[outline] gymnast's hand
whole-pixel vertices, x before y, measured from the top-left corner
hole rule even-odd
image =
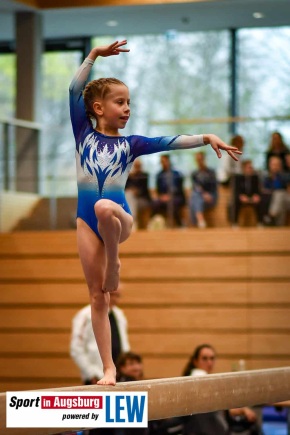
[[[89,56],[89,57],[93,56],[94,59],[99,56],[106,57],[114,55],[118,55],[122,52],[128,52],[131,50],[124,48],[120,48],[127,44],[127,40],[122,40],[124,41],[116,41],[110,45],[97,47],[93,48]]]
[[[206,144],[210,144],[213,149],[216,153],[219,159],[220,158],[222,157],[220,150],[224,150],[236,161],[238,161],[238,157],[234,154],[238,154],[241,155],[242,153],[238,148],[231,146],[230,146],[225,143],[217,136],[213,134],[205,134],[207,135],[203,135],[205,145]]]

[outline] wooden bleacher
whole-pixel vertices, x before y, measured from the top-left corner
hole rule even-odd
[[[206,342],[212,344],[218,352],[217,371],[229,371],[236,368],[240,359],[245,359],[247,369],[274,367],[290,365],[290,229],[234,229],[225,229],[144,231],[135,232],[130,239],[121,246],[122,267],[121,272],[124,288],[121,306],[127,315],[132,349],[144,356],[146,377],[163,377],[180,375],[187,360],[196,345]],[[75,313],[88,302],[88,295],[76,249],[76,235],[74,231],[56,232],[17,232],[0,235],[0,382],[2,391],[69,386],[80,384],[79,371],[69,357],[71,321]]]

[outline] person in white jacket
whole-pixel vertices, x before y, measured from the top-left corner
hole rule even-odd
[[[89,385],[94,384],[103,377],[103,366],[101,358],[94,335],[91,318],[91,306],[87,305],[78,312],[73,319],[72,324],[72,333],[70,347],[70,355],[80,370],[81,377],[84,384]],[[119,354],[130,350],[127,327],[127,320],[122,310],[116,306],[117,302],[121,295],[121,286],[117,291],[110,294],[110,308],[109,315],[112,333],[112,347],[113,361],[117,360]]]

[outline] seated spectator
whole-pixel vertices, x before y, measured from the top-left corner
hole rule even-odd
[[[211,412],[209,413],[199,414],[188,416],[184,418],[185,424],[185,435],[228,435],[228,425],[223,412]],[[215,364],[216,354],[214,348],[210,345],[206,344],[202,344],[195,349],[188,362],[183,372],[183,376],[203,376],[212,373]]]
[[[282,160],[276,156],[272,156],[269,160],[269,173],[264,177],[262,185],[262,196],[263,220],[266,225],[276,225],[278,226],[285,225],[287,210],[289,209],[290,199],[290,181],[286,174],[283,171]]]
[[[281,134],[277,131],[276,131],[272,133],[268,150],[266,154],[266,170],[269,170],[269,161],[272,156],[280,157],[282,161],[282,169],[283,171],[287,171],[286,155],[290,152],[289,151],[285,143]]]
[[[158,173],[156,190],[157,195],[153,203],[153,214],[160,214],[165,216],[168,218],[169,224],[172,228],[174,222],[178,227],[182,227],[182,209],[185,204],[185,195],[183,189],[183,177],[177,170],[172,169],[169,155],[161,155],[161,159],[162,171]]]
[[[117,370],[117,382],[123,382],[138,381],[144,379],[142,357],[139,355],[132,352],[127,352],[120,355],[116,364]],[[146,435],[150,432],[150,435],[182,435],[183,424],[181,418],[170,418],[161,420],[149,422],[149,426],[148,429],[130,429],[118,430],[118,435],[135,435],[135,433],[139,435]]]
[[[149,423],[149,431],[150,435],[184,435],[184,418],[180,417],[173,417],[173,418],[151,421]]]
[[[218,182],[225,186],[229,186],[232,175],[238,174],[242,174],[242,160],[234,161],[226,152],[220,162],[220,167],[217,173]],[[244,138],[240,135],[236,135],[231,138],[230,145],[237,147],[241,151],[243,151],[244,145]]]
[[[196,347],[193,353],[190,357],[188,362],[185,367],[182,374],[184,376],[203,376],[207,374],[211,374],[213,372],[216,358],[216,354],[215,350],[212,345],[207,344],[203,344]]]
[[[214,170],[207,167],[205,160],[205,155],[202,151],[195,154],[195,158],[198,168],[197,170],[192,173],[191,177],[193,185],[193,188],[190,200],[190,207],[191,217],[192,223],[196,225],[200,228],[205,228],[207,225],[204,214],[204,211],[214,207],[216,205],[218,196],[217,183],[215,172]]]
[[[147,227],[151,213],[151,199],[148,187],[148,174],[142,170],[142,163],[138,158],[134,163],[131,171],[127,180],[126,187],[126,195],[134,220],[134,221],[139,229],[143,229]]]
[[[289,152],[285,155],[286,169],[287,179],[289,179],[290,177],[290,152]]]
[[[239,216],[239,212],[243,206],[252,206],[256,214],[257,222],[262,225],[263,219],[261,208],[261,195],[260,182],[258,174],[254,170],[251,160],[246,160],[242,162],[243,175],[234,175],[232,182],[232,201],[230,206],[230,210],[231,220],[232,224],[237,224]]]
[[[136,353],[130,352],[125,352],[120,355],[118,359],[116,364],[117,372],[117,378],[118,382],[137,381],[143,379],[143,366],[142,357]]]
[[[226,416],[229,427],[229,435],[239,434],[242,435],[262,435],[259,423],[257,421],[257,416],[256,412],[252,409],[248,407],[243,407],[245,408],[232,409],[226,412]]]
[[[290,191],[289,187],[290,183],[290,152],[288,152],[285,157],[286,161],[287,170],[286,173],[287,185],[287,189],[288,195],[286,201],[287,215],[285,220],[285,224],[288,225],[290,224],[290,201],[289,196]]]
[[[185,417],[185,435],[232,435],[236,433],[235,430],[237,430],[244,435],[260,435],[260,430],[257,424],[257,416],[255,412],[247,407],[231,410],[226,413],[220,411],[202,414],[199,414]],[[183,376],[204,376],[213,372],[216,360],[216,353],[213,347],[208,344],[202,344],[195,349],[188,362],[183,372]],[[243,423],[238,428],[236,416],[239,415],[240,419]],[[233,418],[227,418],[227,416],[231,416]]]
[[[120,355],[118,359],[116,364],[117,374],[117,382],[123,382],[138,381],[143,379],[143,366],[142,357],[138,354],[131,352],[127,352]],[[149,435],[149,428],[124,428],[122,429],[115,429],[115,435]]]

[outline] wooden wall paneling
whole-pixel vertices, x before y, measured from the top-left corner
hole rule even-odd
[[[48,329],[46,330],[62,329],[66,330],[71,327],[71,320],[78,310],[73,308],[0,308],[0,329],[4,330],[7,329],[13,329],[17,328],[22,329],[41,329],[39,330]]]
[[[286,366],[290,364],[290,348],[287,343],[290,329],[290,295],[289,288],[290,268],[289,229],[266,229],[262,231],[254,229],[245,229],[235,232],[230,229],[208,229],[203,232],[195,230],[182,232],[170,230],[159,232],[135,232],[127,243],[121,245],[123,293],[121,304],[128,318],[130,338],[132,349],[144,355],[146,377],[176,376],[180,375],[194,347],[202,342],[213,344],[218,352],[216,371],[229,371],[238,367],[239,359],[244,359],[249,369]],[[70,385],[80,381],[79,372],[69,355],[69,346],[72,318],[81,307],[88,303],[88,293],[78,257],[74,231],[62,232],[16,233],[0,234],[0,384],[13,390],[17,384],[31,388],[39,388]]]
[[[286,330],[290,332],[290,308],[286,307],[287,308],[253,308],[249,310],[250,322],[250,328],[256,331],[259,330],[277,331],[279,330],[284,331]]]
[[[54,379],[44,379],[40,380],[30,379],[26,379],[23,383],[23,380],[19,379],[4,379],[6,380],[1,379],[0,388],[0,392],[15,391],[22,391],[43,389],[54,388],[62,388],[69,387],[72,385],[82,385],[81,381],[79,377],[73,377],[75,378],[62,379],[58,380]]]
[[[4,353],[12,354],[45,354],[52,357],[55,354],[69,355],[70,341],[71,336],[70,332],[40,332],[36,329],[32,332],[24,332],[20,330],[16,332],[0,332],[0,355]]]
[[[22,282],[0,284],[0,308],[2,304],[16,306],[42,305],[45,306],[50,305],[54,306],[59,305],[71,305],[73,304],[81,306],[89,303],[89,293],[85,281],[76,283],[56,282],[51,283],[43,282],[36,282],[26,283]]]
[[[216,280],[212,282],[195,281],[189,282],[145,282],[141,283],[137,282],[124,282],[121,303],[126,306],[134,305],[134,304],[146,306],[147,305],[164,306],[168,305],[179,306],[184,304],[193,306],[204,305],[225,305],[229,304],[233,305],[248,304],[248,294],[247,283],[234,281],[230,282],[225,282]]]
[[[79,371],[69,356],[61,358],[59,357],[32,357],[28,358],[22,357],[14,357],[0,358],[0,369],[1,377],[6,378],[10,378],[15,381],[18,378],[36,378],[34,379],[46,378],[59,379],[59,381],[66,378],[75,378],[79,377]]]
[[[193,258],[189,257],[178,257],[168,258],[164,257],[144,258],[123,258],[121,277],[125,279],[164,279],[168,280],[173,279],[213,279],[222,278],[227,279],[234,278],[245,279],[248,275],[248,262],[247,258],[241,257],[238,262],[235,257],[231,256],[223,257],[207,256],[207,258],[197,257]],[[2,279],[11,280],[83,280],[83,272],[78,258],[38,258],[10,259],[2,258],[0,261],[0,275]]]
[[[125,310],[131,330],[151,331],[156,329],[163,330],[167,329],[171,331],[182,330],[187,331],[190,329],[193,331],[206,329],[211,330],[240,330],[244,331],[248,328],[247,317],[247,309],[243,308],[205,308],[186,308],[150,308],[146,309],[138,308],[126,308]]]

